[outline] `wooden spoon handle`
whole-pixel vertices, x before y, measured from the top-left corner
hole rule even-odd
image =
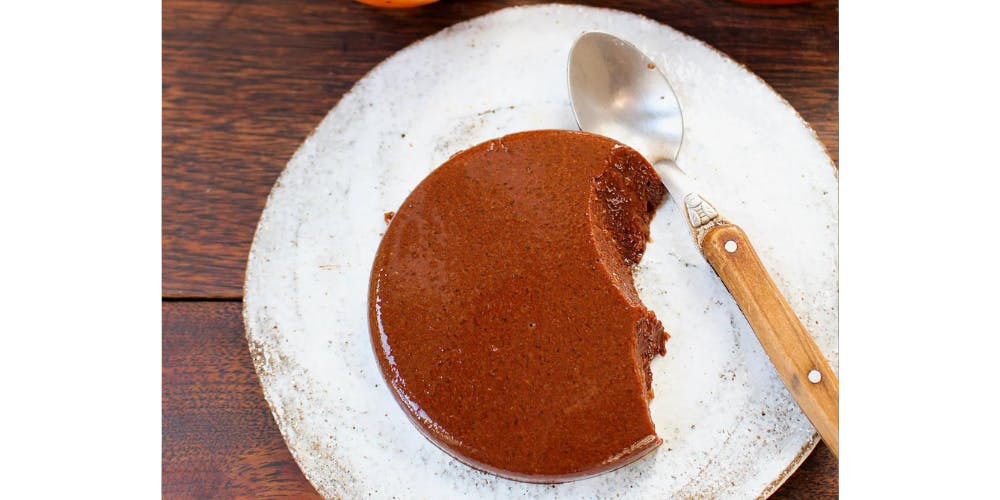
[[[734,224],[724,223],[708,229],[701,243],[702,252],[718,274],[735,299],[791,394],[834,454],[839,457],[839,382],[823,355],[768,274],[744,231]]]

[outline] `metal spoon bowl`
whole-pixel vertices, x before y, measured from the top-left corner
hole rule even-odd
[[[653,61],[635,46],[610,34],[599,32],[587,32],[579,38],[570,51],[568,70],[569,91],[576,120],[582,130],[615,139],[635,149],[653,164],[674,200],[684,209],[694,230],[708,223],[718,215],[714,207],[698,195],[692,181],[674,162],[681,147],[683,136],[683,124],[681,107],[669,82]]]
[[[571,50],[568,71],[569,88],[576,118],[582,129],[618,140],[636,149],[651,162],[675,159],[681,146],[683,135],[683,123],[680,105],[666,77],[647,56],[631,44],[609,34],[598,32],[589,32],[580,37]]]

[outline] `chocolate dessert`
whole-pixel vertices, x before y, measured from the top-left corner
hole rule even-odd
[[[376,255],[370,283],[369,322],[375,353],[384,377],[403,409],[432,442],[468,465],[505,477],[529,482],[559,482],[583,478],[620,467],[645,455],[659,445],[647,404],[652,397],[649,359],[664,352],[665,332],[653,313],[643,306],[632,281],[632,265],[641,259],[649,235],[649,221],[667,192],[649,163],[633,150],[610,139],[586,133],[550,130],[519,133],[485,142],[452,157],[422,181],[393,216]]]

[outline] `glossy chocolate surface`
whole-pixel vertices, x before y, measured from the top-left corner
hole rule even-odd
[[[604,137],[570,131],[535,131],[511,135],[483,143],[454,156],[430,174],[408,197],[391,221],[376,256],[370,283],[369,314],[372,342],[382,373],[404,410],[431,441],[468,465],[509,478],[534,482],[559,482],[586,477],[622,466],[646,454],[660,444],[649,416],[649,358],[663,353],[666,336],[657,318],[641,304],[632,282],[631,265],[640,259],[648,237],[649,220],[667,192],[649,164],[633,150]]]

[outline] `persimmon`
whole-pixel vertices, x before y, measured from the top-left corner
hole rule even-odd
[[[356,0],[356,1],[373,6],[385,8],[404,8],[415,7],[435,2],[438,0]]]

